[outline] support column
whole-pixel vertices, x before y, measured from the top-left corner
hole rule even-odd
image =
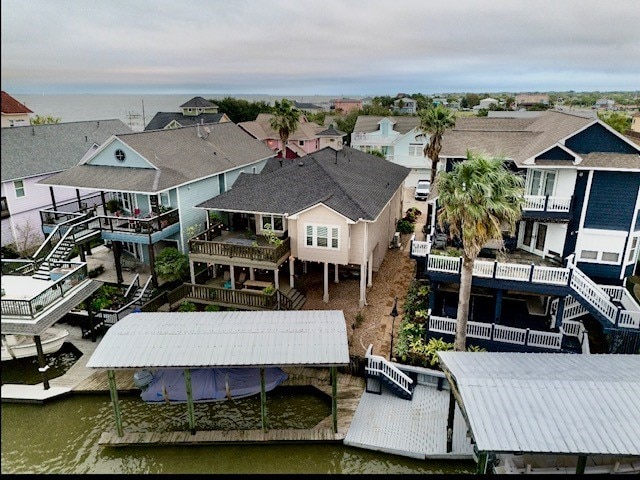
[[[501,317],[501,313],[503,297],[503,290],[499,288],[496,292],[495,303],[494,319],[494,323],[499,324],[500,324]]]
[[[195,414],[193,398],[191,376],[191,372],[188,368],[184,370],[184,374],[186,391],[187,398],[188,414],[189,428],[192,435],[195,435],[196,431],[195,426]]]
[[[34,339],[36,347],[39,366],[39,371],[41,374],[43,381],[44,389],[47,390],[50,388],[47,372],[50,366],[46,364],[46,359],[43,350],[40,336],[35,334]]]
[[[478,458],[477,469],[476,473],[482,475],[487,473],[488,457],[488,456],[487,452],[478,452],[477,457]]]
[[[260,396],[261,400],[261,410],[262,430],[266,433],[268,429],[267,417],[266,400],[266,390],[265,369],[260,367],[261,394]]]
[[[255,269],[252,267],[250,267],[249,270],[249,279],[252,281],[256,280],[255,279]]]
[[[57,211],[57,205],[56,205],[54,189],[52,186],[49,186],[50,195],[52,204],[52,209],[55,211]]]
[[[330,372],[332,387],[332,409],[333,427],[334,433],[338,433],[337,420],[337,367],[330,367]]]
[[[107,370],[108,376],[111,401],[114,412],[115,419],[117,432],[119,437],[123,437],[123,431],[121,415],[119,404],[116,382],[115,376],[115,372],[112,370]]]
[[[453,391],[450,385],[449,405],[448,409],[447,426],[447,437],[446,452],[451,454],[453,447],[454,418],[455,412],[455,399]]]
[[[290,288],[294,289],[295,283],[295,258],[291,255],[289,258],[289,276]]]
[[[556,315],[555,322],[553,328],[559,329],[562,325],[563,321],[565,302],[565,296],[560,296],[558,302]]]
[[[235,270],[234,265],[230,265],[230,275],[231,289],[235,290]]]
[[[339,283],[339,266],[338,264],[334,264],[334,283]]]
[[[579,455],[578,458],[576,469],[576,474],[584,474],[586,466],[587,460],[587,455]]]
[[[190,280],[192,284],[195,284],[196,283],[195,276],[195,272],[194,261],[190,260],[189,262],[190,276]]]
[[[152,283],[153,287],[157,289],[159,285],[158,280],[157,274],[155,270],[155,257],[154,246],[151,239],[151,233],[149,233],[149,243],[148,248],[149,254],[150,270],[152,279]]]
[[[359,305],[362,309],[366,304],[366,265],[361,263],[360,268],[360,292]]]
[[[80,211],[82,207],[81,202],[81,198],[79,189],[76,188],[76,196],[78,204],[78,210]]]
[[[367,286],[370,287],[372,286],[372,274],[373,258],[373,254],[371,251],[367,264]]]
[[[117,283],[120,284],[124,283],[122,272],[121,259],[122,245],[120,241],[113,241],[112,246],[113,244],[113,252],[117,278]]]
[[[431,286],[429,290],[429,309],[433,312],[435,312],[435,298],[438,286],[438,282],[431,282]]]
[[[324,288],[323,301],[324,303],[328,303],[329,299],[328,280],[328,274],[329,276],[328,269],[328,262],[324,262],[323,282]]]
[[[79,253],[80,261],[86,263],[87,259],[86,261],[85,249],[83,245],[82,244],[78,244],[80,245],[77,245]]]
[[[275,289],[278,290],[279,290],[279,268],[275,268],[274,271],[274,281]]]

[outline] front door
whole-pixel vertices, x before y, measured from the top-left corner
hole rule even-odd
[[[543,255],[545,250],[545,245],[548,226],[545,224],[528,220],[524,222],[524,228],[522,228],[522,235],[520,239],[520,247],[524,250],[536,254]]]
[[[547,225],[543,224],[538,224],[536,240],[535,245],[535,250],[541,253],[544,253],[544,249],[546,237],[547,229]]]

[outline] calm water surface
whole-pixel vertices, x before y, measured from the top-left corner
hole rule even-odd
[[[76,395],[42,405],[2,403],[2,436],[1,473],[37,474],[41,473],[72,474],[96,473],[141,474],[199,473],[222,474],[250,473],[321,474],[368,474],[472,473],[476,465],[472,462],[425,461],[349,447],[339,444],[228,445],[218,446],[137,447],[118,448],[97,446],[102,431],[115,429],[114,416],[108,395]],[[270,426],[274,428],[289,428],[299,426],[300,420],[313,425],[331,411],[327,398],[310,390],[286,387],[269,392],[267,402]],[[124,432],[151,430],[187,430],[186,405],[147,405],[136,395],[120,396]],[[260,428],[259,395],[230,402],[196,404],[196,420],[198,428]]]

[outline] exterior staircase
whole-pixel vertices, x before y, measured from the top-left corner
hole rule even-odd
[[[302,307],[306,302],[306,297],[301,292],[294,288],[286,294],[281,294],[286,297],[290,300],[291,304],[291,310],[298,310],[302,309]]]
[[[69,260],[75,244],[66,237],[63,237],[49,254],[46,258],[46,260],[39,264],[39,268],[33,276],[33,278],[45,280],[50,280],[50,272],[52,268],[53,262]]]
[[[383,357],[372,354],[372,345],[369,345],[365,356],[367,363],[365,370],[367,380],[373,380],[378,382],[381,387],[385,387],[392,393],[400,398],[407,400],[412,400],[415,381]],[[379,391],[373,393],[381,393],[381,389]]]

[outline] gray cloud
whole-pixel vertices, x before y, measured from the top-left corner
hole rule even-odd
[[[427,2],[423,0],[365,1],[331,0],[317,1],[295,0],[213,0],[198,2],[180,2],[161,0],[28,0],[2,0],[2,88],[13,93],[47,92],[52,93],[179,93],[193,91],[282,94],[394,94],[398,92],[592,90],[635,90],[640,88],[640,2],[634,0],[597,1],[593,0],[453,0],[446,2]]]

